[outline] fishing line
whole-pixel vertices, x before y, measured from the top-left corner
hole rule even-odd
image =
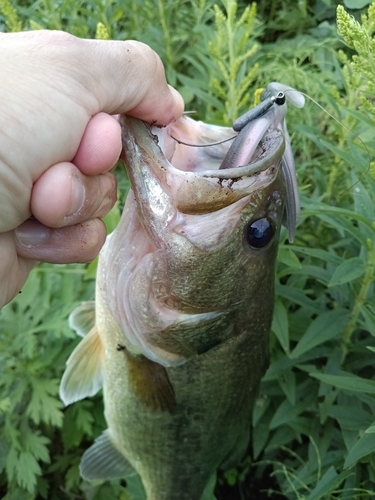
[[[349,132],[355,136],[353,140],[358,139],[364,148],[367,154],[368,158],[368,166],[366,171],[364,175],[365,175],[369,172],[371,164],[371,155],[366,145],[362,139],[358,135],[354,135],[354,133],[355,132],[345,125],[326,109],[322,105],[309,95],[303,92],[298,90],[298,92],[310,100],[331,118],[342,127]],[[350,186],[342,192],[338,194],[338,196],[350,190],[360,182],[360,177],[352,186]],[[292,89],[285,89],[284,92],[292,92]],[[349,164],[348,160],[342,160],[345,162]]]
[[[235,132],[241,132],[243,128],[253,121],[259,118],[267,113],[275,104],[279,106],[285,104],[285,95],[284,91],[280,91],[274,96],[272,96],[264,100],[234,121],[232,127]],[[232,140],[236,138],[238,134],[223,140],[211,143],[201,144],[188,143],[174,137],[171,133],[169,133],[170,137],[180,144],[192,147],[208,147],[212,146],[219,145]],[[192,112],[186,112],[187,114]]]
[[[236,119],[232,126],[234,131],[239,132],[248,124],[264,115],[275,105],[283,105],[285,102],[285,93],[290,92],[298,92],[302,95],[310,100],[332,119],[347,131],[354,135],[354,133],[350,128],[345,125],[317,101],[309,95],[301,91],[293,89],[285,89],[259,103],[258,105],[252,108],[247,112]],[[181,140],[169,133],[170,137],[178,143],[191,147],[209,147],[219,145],[235,139],[239,134],[213,143],[199,144],[189,143]],[[371,155],[364,141],[357,134],[354,139],[358,139],[367,153],[368,159],[368,167],[365,175],[369,172],[371,165]],[[342,192],[345,192],[353,188],[360,180],[359,178],[354,184]],[[196,111],[188,111],[183,114],[193,113]]]
[[[234,140],[237,136],[238,134],[223,140],[216,142],[204,144],[200,144],[188,143],[181,140],[177,138],[170,133],[169,132],[169,136],[178,143],[181,144],[192,147],[208,147],[222,144],[229,141]]]

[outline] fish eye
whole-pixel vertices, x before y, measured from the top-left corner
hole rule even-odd
[[[266,246],[272,239],[274,234],[274,230],[272,225],[268,218],[262,218],[252,222],[246,227],[245,232],[245,236],[246,240],[251,247],[256,248],[262,248]]]

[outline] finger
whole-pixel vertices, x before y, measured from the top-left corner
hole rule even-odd
[[[122,146],[121,141],[121,128],[119,123],[116,118],[104,113],[99,113],[91,118],[86,128],[77,152],[72,162],[79,169],[85,174],[92,175],[106,172],[115,166],[119,158]]]
[[[83,223],[58,229],[49,228],[43,225],[38,220],[29,220],[20,225],[14,232],[15,242],[18,256],[23,258],[32,259],[55,264],[82,263],[88,262],[94,259],[99,252],[105,241],[106,235],[106,229],[104,223],[98,219],[94,219]]]
[[[57,228],[105,216],[116,202],[116,177],[110,172],[93,176],[87,176],[81,173],[79,169],[69,162],[63,162],[49,168],[34,184],[31,196],[31,211],[35,218],[48,227]]]
[[[27,278],[31,270],[37,263],[37,261],[28,259],[19,258],[15,250],[14,237],[13,230],[5,233],[0,233],[0,252],[1,256],[0,269],[0,309],[19,293]]]

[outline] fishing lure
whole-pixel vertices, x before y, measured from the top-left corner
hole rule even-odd
[[[276,96],[269,97],[262,101],[256,106],[247,112],[236,119],[232,126],[233,130],[239,132],[247,125],[251,122],[259,118],[269,111],[270,108],[275,105],[283,105],[285,102],[285,96],[284,92],[280,91]]]
[[[260,103],[235,120],[232,126],[237,135],[214,143],[198,144],[186,143],[171,135],[173,139],[182,144],[194,147],[208,147],[217,145],[227,141],[234,140],[221,164],[218,170],[232,169],[249,164],[257,146],[268,129],[275,128],[281,130],[284,136],[286,147],[282,158],[284,179],[287,191],[285,214],[283,223],[287,228],[290,243],[294,241],[295,228],[300,212],[299,196],[293,157],[290,142],[290,137],[286,125],[285,119],[287,111],[286,100],[299,109],[305,105],[304,95],[293,88],[278,82],[271,82],[262,93]],[[255,162],[252,174],[258,173],[260,167]]]

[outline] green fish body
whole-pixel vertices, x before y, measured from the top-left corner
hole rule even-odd
[[[209,484],[213,484],[216,471],[234,466],[244,454],[249,444],[252,408],[260,380],[268,364],[268,340],[273,311],[274,273],[280,227],[284,216],[286,192],[282,163],[285,152],[285,139],[280,127],[267,126],[252,146],[243,146],[243,137],[238,147],[253,148],[246,166],[240,163],[229,168],[219,168],[228,153],[228,143],[206,148],[192,148],[177,143],[170,135],[186,142],[211,142],[231,136],[234,132],[227,128],[211,126],[184,117],[166,129],[157,131],[132,118],[122,118],[124,156],[132,186],[120,223],[105,245],[100,255],[97,274],[96,303],[84,303],[72,316],[71,323],[83,335],[88,328],[82,324],[95,311],[95,324],[69,358],[61,387],[61,398],[67,404],[94,394],[102,387],[108,428],[82,457],[81,474],[87,480],[107,480],[138,472],[149,500],[200,500]],[[256,135],[258,124],[256,119],[247,134]]]

